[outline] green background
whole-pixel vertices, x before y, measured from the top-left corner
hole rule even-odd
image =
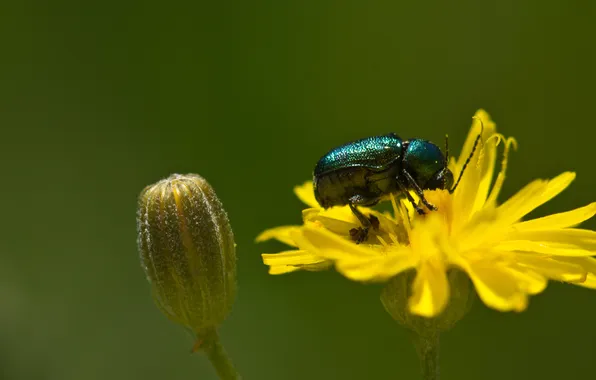
[[[448,132],[453,150],[462,144],[475,110],[485,107],[505,135],[515,135],[521,148],[512,155],[503,198],[537,177],[548,178],[570,169],[580,174],[570,189],[532,215],[562,211],[594,201],[594,174],[595,4],[588,1],[463,1],[456,4],[439,1],[234,1],[206,2],[120,1],[54,1],[49,4],[24,0],[0,4],[0,167],[1,171],[0,270],[0,378],[13,380],[162,379],[216,379],[205,357],[188,354],[193,340],[179,327],[169,322],[154,306],[138,260],[135,225],[136,197],[143,187],[173,173],[197,172],[211,181],[229,214],[237,239],[239,295],[233,311],[220,330],[224,341],[245,379],[417,379],[418,362],[407,332],[392,321],[379,302],[380,285],[363,285],[346,280],[333,271],[270,277],[259,255],[284,249],[279,243],[254,244],[254,236],[267,227],[300,222],[301,207],[291,188],[309,178],[316,160],[331,147],[356,138],[394,131],[404,138],[421,136],[441,143]],[[442,379],[562,379],[594,377],[596,365],[596,292],[552,282],[545,293],[532,298],[527,312],[502,314],[476,302],[470,314],[442,339]],[[584,225],[594,230],[594,219]]]

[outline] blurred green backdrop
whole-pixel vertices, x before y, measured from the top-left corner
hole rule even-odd
[[[416,136],[441,142],[448,132],[453,150],[462,143],[475,111],[482,106],[490,113],[503,133],[517,137],[521,148],[512,155],[504,196],[508,196],[535,177],[552,177],[567,169],[580,173],[570,189],[533,215],[565,210],[594,201],[594,110],[596,81],[594,3],[586,1],[462,1],[457,5],[440,1],[235,1],[207,2],[115,1],[92,2],[23,0],[0,4],[0,150],[2,211],[0,247],[0,378],[13,380],[176,379],[216,379],[207,359],[188,353],[193,340],[154,308],[137,256],[135,222],[136,197],[144,186],[172,173],[196,172],[208,178],[228,211],[237,238],[240,292],[233,312],[220,332],[245,379],[417,379],[418,362],[406,331],[392,322],[378,301],[380,286],[351,283],[333,272],[269,276],[259,254],[284,249],[278,243],[255,245],[252,239],[266,227],[300,222],[301,205],[292,194],[292,187],[309,178],[315,161],[331,147],[355,138],[395,131],[404,138]],[[563,379],[592,377],[596,367],[596,292],[552,283],[544,294],[532,298],[528,312],[502,315],[477,302],[468,317],[442,338],[442,379]],[[585,224],[594,230],[595,220]]]

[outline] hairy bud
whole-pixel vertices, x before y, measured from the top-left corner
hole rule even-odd
[[[180,175],[176,174],[147,187],[141,192],[138,202],[137,220],[138,244],[142,266],[151,285],[156,304],[168,318],[175,322],[187,327],[197,334],[213,329],[223,322],[232,307],[236,292],[236,261],[234,237],[227,215],[213,189],[204,178],[195,174]]]

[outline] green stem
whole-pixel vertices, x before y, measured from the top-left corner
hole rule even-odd
[[[417,352],[420,360],[422,376],[424,380],[439,380],[439,333],[435,331],[428,331],[423,334],[416,334],[415,343]]]
[[[231,360],[220,341],[217,331],[215,329],[199,335],[198,338],[202,341],[201,346],[201,350],[205,353],[212,364],[221,380],[239,380],[240,376],[236,371]]]

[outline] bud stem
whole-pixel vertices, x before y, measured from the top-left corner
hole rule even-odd
[[[205,353],[212,364],[221,380],[239,380],[240,376],[236,371],[229,356],[221,343],[217,332],[214,328],[213,330],[200,334],[198,338],[202,341],[201,350]]]
[[[439,332],[428,330],[423,333],[415,333],[414,341],[420,361],[422,376],[423,380],[439,380]]]

